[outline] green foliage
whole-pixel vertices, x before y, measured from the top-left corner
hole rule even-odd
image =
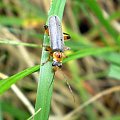
[[[26,69],[10,77],[6,79],[1,80],[0,82],[0,86],[1,90],[0,88],[0,94],[3,94],[6,90],[10,88],[12,84],[16,83],[18,80],[22,79],[30,74],[33,74],[31,73],[35,72],[39,70],[39,65],[29,68]]]
[[[102,8],[97,0],[87,0],[81,1],[77,0],[71,0],[72,5],[72,11],[69,11],[69,3],[66,9],[66,13],[65,20],[68,16],[73,14],[74,19],[68,20],[69,22],[75,19],[75,24],[79,27],[81,16],[85,16],[90,24],[91,24],[89,32],[86,34],[81,34],[70,28],[70,24],[65,21],[66,25],[64,25],[66,30],[71,36],[71,40],[65,43],[65,45],[70,47],[71,51],[67,58],[63,59],[63,63],[66,63],[67,68],[70,72],[70,76],[72,76],[72,80],[70,82],[74,90],[77,91],[77,95],[81,97],[79,99],[81,103],[87,100],[92,96],[85,88],[83,84],[83,80],[87,80],[91,79],[93,80],[97,79],[96,75],[103,77],[112,78],[120,80],[120,40],[120,36],[113,26],[111,22],[117,19],[120,20],[120,10],[116,11],[111,14],[109,14],[108,18],[105,18]],[[10,3],[6,5],[0,0],[0,9],[4,9],[8,11],[13,11],[13,13],[17,13],[17,16],[12,16],[0,15],[0,30],[5,26],[9,31],[18,35],[24,36],[24,34],[34,38],[43,39],[43,31],[40,33],[30,29],[25,28],[30,26],[28,19],[30,19],[33,23],[35,22],[39,27],[39,23],[42,27],[45,22],[47,18],[46,24],[48,24],[48,19],[51,15],[55,15],[59,16],[59,17],[62,22],[63,13],[66,1],[67,0],[52,0],[51,6],[47,17],[43,10],[34,4],[33,4],[27,0],[21,0],[19,6],[10,5]],[[1,96],[4,93],[14,84],[25,77],[40,69],[40,73],[37,91],[35,110],[36,114],[34,118],[36,120],[46,120],[49,118],[50,106],[53,88],[54,78],[54,74],[52,70],[51,61],[48,61],[45,65],[40,67],[39,65],[29,68],[13,75],[6,79],[0,80],[0,92]],[[89,56],[94,56],[94,58],[101,59],[107,62],[108,68],[104,69],[102,72],[98,72],[97,75],[92,73],[88,70],[90,74],[84,73],[80,76],[83,69],[79,67],[77,59],[86,57]],[[97,118],[97,112],[93,112],[92,110],[97,110],[101,112],[99,113],[105,112],[102,114],[108,115],[107,117],[103,116],[102,119],[109,120],[119,120],[120,116],[110,115],[107,114],[108,111],[106,107],[100,111],[99,107],[95,104],[96,105],[87,107],[84,111],[84,116],[90,120],[96,119],[100,120],[101,118]],[[2,107],[0,107],[0,114],[5,110],[15,118],[20,119],[29,118],[27,112],[20,110],[20,111],[9,104],[4,102],[1,102]],[[6,39],[0,38],[0,46],[7,45],[11,45],[18,46],[18,45],[35,48],[40,48],[41,45],[34,44],[25,42],[19,42]],[[98,44],[94,43],[94,41],[90,41],[92,35],[96,37],[96,36],[100,38],[100,42],[103,42],[104,44],[102,47]],[[45,62],[48,58],[48,54],[43,47],[42,51],[41,64]],[[45,45],[49,45],[49,37],[45,34],[43,44]],[[96,18],[98,24],[94,24],[94,20],[91,16],[91,13]],[[88,65],[84,63],[86,65],[82,65],[90,67],[88,63]],[[41,112],[36,112],[40,109],[41,107]],[[107,35],[103,32],[107,31]],[[21,118],[21,113],[24,116]],[[15,114],[14,111],[18,111]],[[0,119],[2,119],[1,114]],[[80,117],[76,115],[75,117]],[[50,85],[52,81],[52,85]],[[1,63],[1,57],[0,60]],[[21,28],[23,29],[18,29]],[[106,73],[107,70],[107,75]]]
[[[52,96],[53,82],[54,76],[54,72],[52,71],[52,67],[51,62],[47,62],[44,66],[41,66],[40,71],[40,76],[38,84],[37,95],[36,101],[35,110],[36,111],[41,108],[41,111],[36,115],[35,115],[34,119],[37,120],[48,120],[50,108],[50,105]],[[56,15],[61,19],[62,19],[63,13],[64,8],[66,0],[59,0],[55,1],[56,0],[52,1],[50,10],[48,14],[48,18],[52,15]],[[41,64],[45,62],[48,58],[48,54],[44,49],[44,47],[42,51]],[[44,38],[44,40],[43,44],[45,45],[49,45],[48,38],[49,37],[45,35]]]
[[[33,47],[33,48],[36,47],[42,47],[39,45],[34,44],[30,43],[20,42],[8,40],[3,39],[5,40],[0,40],[0,44],[4,44],[11,45],[20,46]]]
[[[109,74],[108,73],[109,77],[114,78],[120,80],[120,66],[113,64],[112,63],[110,67]]]
[[[105,47],[103,48],[88,48],[80,50],[76,52],[75,52],[69,56],[69,57],[64,60],[65,62],[76,59],[86,57],[84,56],[95,55],[93,56],[97,55],[96,56],[99,54],[103,54],[107,52],[110,53],[108,52],[114,51],[117,49],[115,48],[109,47]],[[94,52],[93,53],[93,51],[94,51]]]
[[[10,114],[14,117],[19,120],[23,120],[22,119],[24,120],[28,118],[29,116],[29,114],[25,111],[19,108],[17,108],[10,103],[8,102],[0,101],[1,107],[2,112],[5,113],[5,112]],[[8,106],[9,106],[9,107],[8,108]],[[15,111],[16,111],[16,112],[15,113]]]
[[[116,41],[117,44],[117,40],[118,34],[117,33],[110,24],[104,17],[102,12],[96,0],[86,0],[86,3],[93,12],[94,12],[98,19],[106,29],[113,38],[115,42]]]

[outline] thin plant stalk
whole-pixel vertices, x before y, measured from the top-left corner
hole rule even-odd
[[[52,96],[54,77],[54,73],[52,67],[51,61],[48,61],[47,63],[42,66],[41,65],[40,71],[40,75],[38,84],[37,95],[36,101],[35,110],[36,111],[41,108],[41,111],[37,114],[35,115],[34,120],[48,120],[49,116],[51,100]],[[62,19],[64,8],[66,1],[67,0],[53,0],[51,4],[51,6],[48,14],[48,18],[53,15],[57,15],[60,19],[61,21]],[[43,47],[42,52],[41,60],[41,64],[42,64],[47,60],[49,55],[47,51],[46,52],[44,47]],[[46,35],[44,35],[44,37],[43,46],[44,46],[49,45],[49,37]],[[46,25],[48,22],[47,20]],[[52,81],[52,85],[51,83]]]

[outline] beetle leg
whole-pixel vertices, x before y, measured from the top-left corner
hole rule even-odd
[[[65,58],[69,57],[67,56],[63,53],[62,57]]]
[[[50,46],[46,46],[45,50],[51,52],[52,52],[52,48]]]
[[[64,51],[69,50],[72,48],[65,46],[64,47]]]
[[[69,34],[65,33],[63,33],[64,36],[64,40],[69,40],[71,38]]]
[[[50,61],[50,55],[51,57],[53,53],[52,52],[52,48],[49,46],[47,46],[43,45],[44,48],[45,46],[45,51],[48,51],[49,53],[48,59],[43,63],[42,62],[42,66],[45,64],[49,61]]]
[[[50,46],[46,45],[42,45],[42,47],[45,47],[45,51],[47,51],[52,52],[52,48]]]
[[[49,30],[47,25],[44,25],[45,32],[48,36],[49,34]]]

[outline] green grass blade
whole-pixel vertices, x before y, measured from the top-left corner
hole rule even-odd
[[[110,67],[108,74],[109,77],[114,78],[118,80],[120,80],[120,66],[113,64],[111,64]]]
[[[10,88],[12,84],[16,83],[17,81],[23,78],[28,75],[33,73],[34,72],[38,71],[39,69],[39,65],[36,66],[32,67],[31,67],[24,70],[6,79],[0,80],[0,94],[3,94],[6,90]]]
[[[40,107],[41,109],[41,111],[33,118],[36,120],[48,120],[49,115],[50,107],[51,100],[53,87],[53,82],[51,86],[50,85],[54,78],[53,79],[54,75],[54,72],[53,74],[51,62],[46,63],[44,66],[41,66],[40,71],[40,76],[38,85],[37,94],[35,109],[36,112]],[[49,11],[48,19],[51,15],[56,15],[61,19],[62,19],[64,8],[66,0],[52,0],[51,7]],[[48,53],[44,50],[44,47],[42,51],[41,64],[45,62],[46,61],[48,57]],[[44,40],[43,44],[45,45],[49,45],[49,41],[47,36],[45,34],[44,39]]]
[[[108,54],[104,54],[100,57],[102,57],[107,61],[110,63],[114,64],[118,66],[120,66],[120,54],[115,52],[111,52]]]
[[[41,107],[39,110],[35,112],[32,116],[31,116],[26,120],[32,120],[36,114],[37,114],[41,111]]]
[[[11,85],[15,83],[19,80],[32,73],[38,70],[39,70],[39,65],[29,68],[26,69],[6,79],[1,80],[0,83],[0,94],[4,93],[7,89],[9,89]],[[115,48],[106,47],[104,48],[99,48],[101,49],[95,48],[88,48],[78,51],[71,55],[62,62],[66,62],[68,61],[73,60],[84,57],[90,55],[96,55],[109,52],[112,51],[118,50]],[[42,65],[41,69],[42,67],[47,71],[49,68],[50,70],[47,75],[45,71],[45,77],[47,77],[46,80],[46,85],[43,81],[42,84],[43,82],[43,87],[45,86],[44,90],[47,86],[48,87],[47,90],[49,87],[49,83],[50,85],[52,78],[53,80],[53,74],[51,66],[51,63],[50,62],[46,63],[43,67]],[[42,64],[44,61],[43,59]],[[48,57],[47,55],[46,59]],[[42,72],[44,72],[43,70]],[[46,66],[48,67],[45,67]]]
[[[0,101],[2,111],[10,114],[10,115],[18,120],[24,120],[28,118],[29,116],[28,112],[27,112],[20,108],[16,107],[9,102],[7,101]]]
[[[2,41],[0,37],[0,44],[5,44],[19,46],[19,45],[21,46],[32,47],[36,47],[34,48],[38,47],[42,47],[40,45],[29,43],[21,42],[8,40],[6,39],[2,39]]]
[[[0,120],[3,120],[2,109],[1,104],[0,102]],[[1,99],[0,101],[1,102]]]
[[[96,0],[85,0],[87,5],[89,6],[89,7],[95,14],[99,20],[106,29],[111,36],[113,37],[114,41],[118,42],[117,41],[117,39],[118,35],[114,28],[112,27],[108,21],[108,20],[105,19],[101,10]]]
[[[12,17],[0,16],[0,24],[5,25],[14,25],[21,26],[22,25],[24,20],[20,18],[14,17]]]
[[[86,48],[82,50],[80,50],[70,55],[69,56],[68,58],[64,59],[63,63],[64,62],[68,62],[66,61],[74,60],[80,58],[82,58],[86,56],[92,55],[96,55],[105,53],[117,50],[118,48],[105,47],[103,48]]]

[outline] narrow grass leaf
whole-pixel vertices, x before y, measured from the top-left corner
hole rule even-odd
[[[41,47],[41,46],[36,44],[30,43],[21,42],[13,41],[5,39],[0,38],[0,44],[4,44],[13,45],[19,46],[20,44],[20,46],[33,47]],[[2,39],[2,40],[1,41],[1,39]]]
[[[0,24],[5,25],[14,25],[21,26],[23,22],[23,19],[15,17],[10,17],[4,16],[0,16]]]
[[[40,112],[41,108],[39,110],[35,112],[32,116],[31,116],[26,120],[32,120],[36,114],[38,114]]]
[[[110,77],[120,80],[120,66],[114,65],[116,64],[111,64],[108,75]]]
[[[34,120],[48,120],[49,116],[50,108],[51,99],[52,95],[53,85],[54,74],[52,68],[51,62],[47,62],[44,66],[41,66],[40,71],[40,75],[38,84],[37,95],[35,109],[36,112],[40,107],[41,109],[41,110],[36,116],[35,114]],[[51,6],[48,14],[48,18],[53,15],[57,15],[60,19],[61,21],[63,14],[64,8],[66,0],[52,0]],[[48,52],[45,51],[45,49],[44,47],[42,51],[41,64],[45,62],[48,58]],[[43,44],[45,45],[49,45],[49,39],[47,35],[44,35],[44,40]],[[48,19],[46,23],[47,25],[48,21]]]
[[[89,6],[89,7],[95,14],[99,20],[106,29],[111,36],[113,37],[114,41],[118,42],[117,41],[117,39],[118,33],[116,31],[104,17],[102,12],[96,0],[85,0],[87,5]]]
[[[33,74],[31,73],[38,71],[40,66],[38,64],[37,66],[31,67],[24,70],[6,79],[0,80],[0,94],[3,94],[6,90],[10,88],[12,84],[16,83],[17,81],[29,75],[29,74]]]
[[[69,56],[68,58],[64,59],[63,63],[64,62],[68,62],[66,61],[74,60],[80,58],[82,58],[86,56],[92,55],[96,55],[96,56],[100,54],[106,53],[109,52],[114,51],[118,48],[105,47],[103,48],[86,48],[82,50],[80,50],[70,55]]]
[[[120,53],[112,52],[108,53],[110,54],[104,54],[100,56],[102,57],[107,61],[110,63],[120,66]]]
[[[8,114],[12,115],[12,117],[16,118],[18,120],[24,120],[28,118],[29,116],[28,112],[27,112],[22,109],[18,108],[14,106],[10,103],[6,101],[0,101],[2,111],[5,113],[10,113]]]

